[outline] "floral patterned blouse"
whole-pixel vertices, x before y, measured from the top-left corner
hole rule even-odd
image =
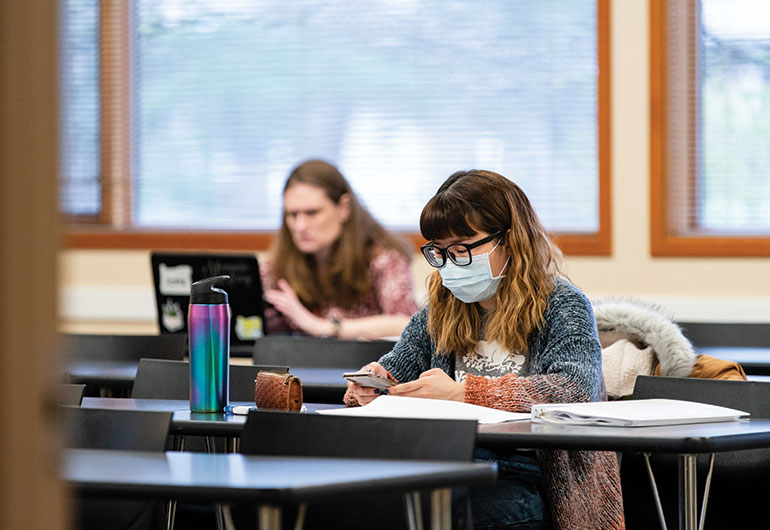
[[[369,271],[372,287],[369,293],[356,305],[348,309],[332,305],[313,313],[324,318],[334,316],[337,320],[387,314],[412,316],[418,309],[414,297],[411,275],[408,258],[396,250],[387,249],[378,253],[371,261]],[[273,307],[265,307],[265,327],[269,333],[281,333],[302,332]],[[273,277],[270,261],[266,259],[260,261],[260,276],[265,290],[273,288],[277,279]]]

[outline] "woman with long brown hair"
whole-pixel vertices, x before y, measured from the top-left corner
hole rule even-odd
[[[262,262],[261,273],[267,301],[273,306],[266,308],[266,326],[269,333],[300,332],[312,335],[345,338],[369,338],[399,335],[410,317],[417,309],[414,299],[409,266],[411,252],[405,244],[385,230],[360,203],[347,181],[335,166],[319,160],[309,160],[295,167],[284,185],[283,222],[267,259]]]
[[[447,180],[423,209],[420,221],[421,233],[430,242],[421,248],[428,263],[437,269],[430,278],[428,305],[411,319],[393,350],[365,368],[398,381],[385,392],[348,382],[347,405],[365,405],[382,394],[462,401],[508,411],[529,412],[535,403],[605,400],[601,368],[601,349],[591,305],[586,297],[560,273],[561,253],[550,239],[523,191],[515,183],[492,171],[458,171]],[[614,453],[579,451],[494,451],[477,448],[475,458],[498,461],[499,480],[490,486],[470,490],[474,528],[505,528],[616,529],[624,526],[617,460]]]

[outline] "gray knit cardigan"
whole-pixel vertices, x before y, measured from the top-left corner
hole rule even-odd
[[[601,365],[601,350],[591,304],[579,289],[560,279],[550,296],[542,324],[529,338],[530,375],[521,377],[512,374],[492,379],[470,375],[466,379],[465,402],[517,412],[529,412],[534,403],[593,401],[604,399]],[[562,529],[611,529],[624,528],[623,510],[617,459],[614,452],[548,450],[538,450],[537,454],[545,479],[548,501],[554,527]],[[427,331],[428,306],[413,316],[393,350],[378,361],[400,382],[417,379],[421,373],[431,368],[439,368],[454,378],[454,353],[438,353]]]

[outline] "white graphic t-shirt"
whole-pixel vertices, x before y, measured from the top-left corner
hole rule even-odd
[[[490,343],[485,340],[480,340],[474,352],[455,358],[455,381],[464,382],[467,374],[492,378],[500,377],[511,373],[522,376],[528,373],[528,356],[520,353],[512,353],[506,350],[497,342]]]
[[[489,378],[497,378],[511,373],[521,376],[529,375],[529,356],[524,353],[507,351],[499,342],[486,342],[486,324],[490,316],[489,312],[481,310],[482,330],[480,340],[474,351],[456,358],[455,363],[455,381],[464,382],[467,374]]]

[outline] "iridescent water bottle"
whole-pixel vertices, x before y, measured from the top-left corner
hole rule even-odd
[[[215,286],[230,278],[226,275],[203,279],[192,284],[188,317],[190,372],[190,412],[222,412],[229,402],[229,357],[230,335],[230,310],[227,293]]]

